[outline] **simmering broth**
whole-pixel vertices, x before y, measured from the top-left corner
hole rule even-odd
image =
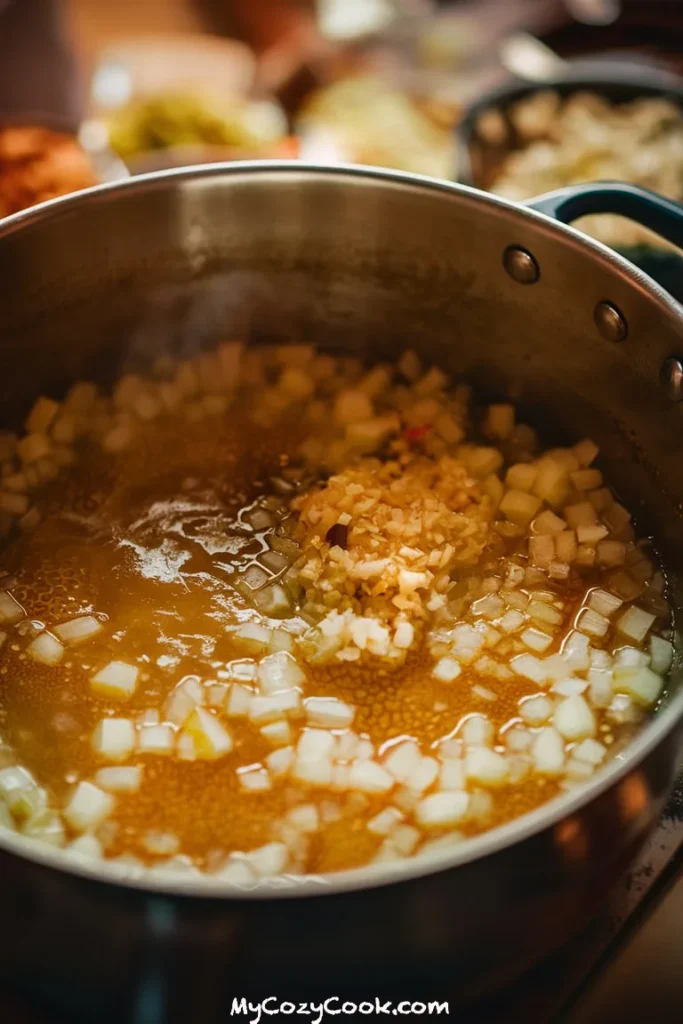
[[[511,405],[476,411],[467,392],[406,353],[396,367],[365,367],[353,359],[336,360],[303,346],[250,351],[232,343],[183,365],[162,364],[150,378],[124,377],[109,400],[78,384],[59,406],[40,400],[27,421],[29,443],[8,439],[0,492],[7,534],[2,560],[0,690],[4,824],[87,856],[103,856],[163,870],[207,870],[241,883],[269,874],[334,871],[417,853],[435,843],[451,844],[510,819],[587,780],[626,741],[659,695],[671,656],[664,577],[593,465],[598,450],[589,442],[543,454],[534,431],[516,424]]]

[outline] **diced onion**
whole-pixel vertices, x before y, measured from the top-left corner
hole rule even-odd
[[[487,619],[495,619],[503,615],[505,608],[504,601],[498,594],[490,593],[476,601],[472,604],[471,609],[472,614],[476,616],[480,616]]]
[[[251,705],[254,695],[252,691],[247,687],[239,683],[233,683],[230,687],[226,705],[226,714],[230,717],[248,717],[250,712]]]
[[[136,792],[140,787],[142,782],[143,770],[142,766],[118,766],[114,767],[107,767],[99,769],[95,775],[95,782],[100,788],[112,792]]]
[[[96,673],[91,679],[91,687],[96,695],[121,700],[126,700],[134,694],[137,685],[138,673],[137,667],[121,661],[112,661]]]
[[[395,778],[380,765],[376,761],[369,760],[355,761],[351,766],[349,772],[349,785],[353,788],[362,792],[375,793],[388,792],[395,784]]]
[[[205,695],[204,690],[198,678],[194,676],[188,676],[176,686],[167,699],[164,709],[164,716],[166,720],[179,727],[183,725],[195,707],[203,703]]]
[[[384,760],[384,766],[398,781],[406,783],[421,761],[421,753],[416,743],[412,741],[405,741],[392,748]]]
[[[366,760],[374,757],[375,753],[375,748],[371,741],[366,738],[361,738],[358,743],[355,756],[357,760]]]
[[[50,633],[45,631],[38,634],[27,647],[27,654],[36,661],[46,665],[53,666],[58,664],[62,661],[65,651],[63,645]]]
[[[569,474],[572,482],[577,491],[589,491],[601,487],[602,483],[602,475],[599,470],[591,469],[580,469]]]
[[[533,493],[555,508],[561,507],[567,498],[570,488],[568,471],[566,467],[550,457],[544,457],[537,463],[537,477],[533,489]]]
[[[293,763],[294,757],[294,751],[292,747],[282,747],[271,752],[265,759],[265,763],[270,773],[274,778],[287,773]]]
[[[38,433],[46,431],[52,423],[60,408],[59,403],[42,395],[35,402],[25,422],[25,427],[28,433]]]
[[[577,678],[568,678],[553,683],[551,687],[552,692],[567,697],[583,694],[588,688],[588,681]]]
[[[537,469],[533,464],[527,463],[517,463],[508,468],[505,478],[505,483],[508,488],[514,490],[531,491],[535,482],[537,474]]]
[[[257,668],[257,676],[261,693],[265,695],[270,695],[279,691],[293,689],[302,685],[305,681],[305,675],[291,654],[283,651],[268,655],[262,659]]]
[[[69,621],[60,624],[54,627],[54,632],[62,642],[68,645],[76,645],[89,639],[98,633],[103,629],[102,624],[93,616],[87,615],[78,617]]]
[[[280,720],[266,724],[261,727],[261,735],[270,743],[274,746],[279,746],[284,747],[290,745],[292,740],[292,733],[290,725],[287,720]]]
[[[384,809],[367,822],[367,829],[374,834],[382,836],[386,836],[390,834],[403,819],[404,815],[400,810],[394,807],[389,807]]]
[[[277,719],[300,713],[302,708],[301,691],[293,689],[276,693],[268,696],[254,696],[251,700],[248,715],[249,719],[255,724],[262,725]]]
[[[451,791],[431,794],[422,799],[415,809],[415,816],[418,823],[425,828],[444,828],[457,823],[465,817],[468,811],[470,800],[469,794],[463,791]]]
[[[639,721],[641,716],[640,712],[634,700],[627,693],[616,693],[607,709],[606,715],[609,720],[618,724],[631,723]]]
[[[216,760],[231,752],[233,748],[233,738],[216,716],[203,707],[195,707],[186,722],[183,731],[193,739],[196,758],[206,760]]]
[[[303,755],[297,753],[291,772],[291,778],[310,786],[325,787],[333,786],[333,766],[330,758],[323,755]]]
[[[662,677],[645,666],[630,666],[616,665],[613,671],[613,685],[617,694],[628,694],[637,704],[647,707],[655,703],[663,687]]]
[[[461,662],[466,663],[473,660],[479,653],[485,642],[485,637],[472,626],[464,623],[456,626],[451,632],[451,654]]]
[[[519,526],[525,527],[532,521],[537,514],[542,504],[541,499],[526,491],[513,489],[507,491],[499,505],[499,509],[508,520]]]
[[[532,600],[527,607],[527,614],[531,618],[538,624],[545,626],[556,626],[561,624],[563,620],[563,616],[561,612],[550,604],[537,600]]]
[[[160,755],[170,755],[175,747],[175,731],[170,724],[163,724],[144,726],[140,729],[138,737],[138,747],[141,753],[148,753]]]
[[[402,650],[410,648],[413,644],[415,632],[412,624],[407,621],[400,622],[395,631],[393,640],[394,646]]]
[[[587,467],[591,465],[599,453],[599,449],[593,441],[589,439],[585,439],[574,446],[573,451],[581,467]]]
[[[555,558],[555,544],[552,536],[548,535],[532,536],[529,540],[529,555],[531,564],[541,569],[547,570],[553,562]]]
[[[565,760],[564,743],[561,735],[553,726],[543,728],[536,736],[531,746],[531,754],[537,772],[551,776],[560,774],[564,767]]]
[[[668,641],[657,636],[653,635],[650,638],[650,668],[658,674],[664,676],[668,673],[671,668],[673,657],[673,645]]]
[[[133,722],[127,719],[113,718],[105,718],[99,723],[94,731],[92,740],[93,748],[99,756],[114,761],[122,761],[127,759],[134,749],[136,737]]]
[[[88,781],[81,781],[77,785],[64,809],[64,817],[69,825],[74,831],[83,832],[93,829],[102,823],[113,811],[115,804],[114,797]]]
[[[496,786],[504,784],[508,777],[508,762],[504,756],[486,747],[469,747],[465,756],[465,776],[470,781],[474,781],[486,786]]]
[[[252,792],[264,792],[272,789],[272,784],[270,776],[267,770],[260,765],[251,765],[242,769],[238,769],[238,777],[240,785],[244,790]]]
[[[394,849],[403,856],[409,856],[415,849],[421,837],[419,830],[408,824],[399,824],[394,830],[391,835],[389,841]]]
[[[520,638],[525,645],[533,650],[541,653],[546,650],[553,640],[552,636],[536,628],[532,627],[523,632]]]
[[[280,842],[272,842],[247,853],[247,859],[258,877],[273,877],[281,874],[286,870],[289,858],[289,853],[285,844]]]
[[[517,609],[511,608],[498,620],[498,627],[507,633],[512,633],[518,630],[524,624],[526,617],[524,613]]]
[[[607,748],[601,743],[595,739],[591,738],[586,738],[574,746],[571,753],[573,758],[585,761],[595,766],[599,765],[605,759],[607,752]]]
[[[176,756],[179,760],[188,761],[194,761],[197,759],[193,737],[186,733],[182,733],[177,737],[176,750]]]
[[[589,598],[589,607],[601,615],[609,618],[623,603],[619,597],[599,588],[592,591]]]
[[[465,770],[463,760],[459,758],[445,758],[442,763],[439,775],[439,788],[443,790],[460,790],[465,788]]]
[[[217,708],[225,708],[227,704],[227,699],[231,688],[225,683],[212,683],[207,686],[206,695],[207,704],[212,707]]]
[[[17,452],[19,456],[24,464],[34,463],[48,456],[51,451],[51,442],[48,436],[43,433],[37,432],[28,434],[17,442]]]
[[[443,657],[435,664],[432,670],[432,675],[441,682],[448,683],[452,682],[460,675],[462,670],[460,664],[453,658],[447,657]]]
[[[483,426],[484,435],[493,440],[504,440],[508,438],[512,435],[515,425],[515,409],[513,405],[509,403],[503,404],[494,404],[489,406],[486,415]]]
[[[538,695],[525,698],[520,702],[520,715],[526,722],[533,726],[541,725],[548,721],[553,711],[553,705],[551,700],[543,695]]]
[[[537,516],[532,525],[533,532],[540,535],[550,535],[557,534],[566,530],[566,522],[549,509],[546,509]]]
[[[252,886],[256,881],[256,876],[250,864],[240,855],[231,854],[219,873],[222,880],[240,886]]]
[[[312,833],[318,831],[320,824],[320,817],[318,809],[315,804],[303,804],[291,809],[288,813],[287,820],[297,827],[296,828],[305,833]]]
[[[593,505],[589,501],[585,501],[570,506],[566,506],[564,510],[564,515],[570,528],[575,529],[582,527],[595,525],[597,521],[596,511]]]
[[[466,746],[473,746],[488,745],[493,742],[494,734],[493,726],[490,720],[484,715],[476,714],[472,714],[465,719],[460,731],[460,735]]]
[[[297,747],[297,756],[302,757],[317,757],[332,758],[336,745],[334,736],[330,733],[322,729],[308,728],[303,731],[300,737]]]
[[[505,731],[503,738],[507,749],[512,753],[521,753],[527,751],[531,746],[533,739],[533,735],[529,730],[518,725],[515,725]]]
[[[161,716],[159,710],[155,708],[147,708],[138,715],[136,720],[138,725],[142,726],[151,725],[158,725],[161,721]]]
[[[631,522],[631,515],[622,505],[617,502],[612,502],[605,510],[603,514],[604,520],[613,534],[618,537],[624,537],[624,532]]]
[[[366,394],[360,390],[347,389],[340,392],[336,399],[334,410],[335,421],[343,426],[355,422],[371,418],[373,411],[372,403]]]
[[[547,672],[542,661],[534,656],[525,654],[519,655],[511,659],[510,666],[516,674],[529,679],[538,684],[546,683],[548,678]]]
[[[5,797],[8,806],[15,817],[26,822],[33,822],[37,818],[43,815],[48,809],[48,795],[46,789],[33,785],[25,788],[17,789]]]
[[[277,653],[283,650],[291,654],[294,650],[294,638],[291,633],[284,629],[273,629],[271,635],[269,649],[271,653]]]
[[[590,662],[590,645],[588,636],[581,632],[576,631],[572,631],[567,636],[562,645],[562,657],[567,666],[571,669],[578,672],[586,670],[589,666]]]
[[[304,702],[305,711],[309,725],[330,728],[346,728],[350,726],[355,714],[355,708],[333,697],[309,697]]]
[[[610,624],[609,619],[599,613],[591,608],[583,608],[577,619],[577,629],[586,634],[600,638],[605,637],[609,629]]]
[[[247,652],[257,654],[266,652],[269,646],[271,638],[271,631],[265,627],[254,623],[244,623],[237,627],[231,634],[234,640],[239,643],[240,647]]]
[[[417,792],[422,792],[431,787],[437,778],[439,774],[440,767],[438,762],[435,758],[424,756],[419,761],[413,769],[405,782],[408,787]]]
[[[559,734],[567,740],[574,741],[595,735],[597,728],[596,716],[582,695],[573,695],[561,701],[556,708],[553,717],[553,723]]]
[[[11,803],[12,794],[36,787],[36,783],[31,774],[25,768],[18,766],[12,766],[0,770],[0,794]]]
[[[616,620],[616,626],[619,632],[637,642],[642,642],[653,624],[655,620],[655,616],[635,606],[631,606]]]
[[[613,695],[612,678],[612,673],[611,669],[591,669],[588,674],[589,688],[589,695],[592,705],[599,708],[605,708],[609,706],[612,700]]]

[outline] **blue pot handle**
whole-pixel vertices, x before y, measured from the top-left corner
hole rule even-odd
[[[597,214],[614,214],[628,218],[651,230],[683,250],[683,206],[648,189],[628,183],[614,182],[599,182],[594,184],[580,184],[566,187],[531,200],[527,205],[532,209],[568,224],[583,216]]]

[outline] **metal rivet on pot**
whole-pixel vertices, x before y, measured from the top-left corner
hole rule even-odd
[[[504,251],[503,258],[504,268],[512,279],[521,284],[531,284],[537,282],[540,276],[540,271],[537,261],[531,253],[518,246],[510,246]]]
[[[667,397],[674,402],[679,402],[683,400],[683,363],[678,358],[672,357],[665,360],[661,368],[660,375],[660,383]]]
[[[628,325],[623,315],[617,307],[608,301],[601,301],[596,306],[594,312],[594,321],[601,335],[608,341],[619,342],[626,340],[628,332]]]

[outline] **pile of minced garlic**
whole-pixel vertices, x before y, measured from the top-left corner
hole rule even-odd
[[[236,882],[314,869],[312,837],[347,824],[373,839],[364,860],[391,861],[463,837],[513,815],[511,794],[534,779],[551,784],[548,795],[583,782],[618,748],[659,697],[673,657],[664,576],[596,466],[597,446],[585,439],[570,447],[542,450],[536,431],[518,422],[511,403],[476,408],[467,389],[407,351],[395,365],[366,366],[357,358],[325,355],[306,345],[253,348],[229,341],[188,361],[161,360],[149,373],[126,375],[108,395],[81,381],[62,400],[40,397],[27,417],[25,434],[0,433],[0,535],[40,528],[43,486],[63,473],[77,473],[81,457],[95,450],[115,468],[171,421],[211,426],[234,416],[279,443],[288,438],[278,475],[263,481],[262,497],[240,513],[240,525],[259,539],[258,554],[236,559],[228,582],[246,603],[228,630],[232,660],[174,682],[155,708],[125,712],[143,692],[149,669],[123,657],[93,666],[88,685],[103,714],[88,741],[101,767],[76,780],[62,806],[5,747],[0,768],[0,822],[86,856],[107,856],[116,815],[145,793],[147,765],[163,761],[232,764],[235,804],[282,797],[284,806],[263,816],[269,841],[252,849],[228,847],[198,864]],[[59,674],[110,628],[95,612],[41,623],[13,595],[11,578],[0,579],[0,645]],[[396,708],[377,725],[362,704],[370,685],[386,693],[409,675],[430,681],[413,729],[409,712]],[[144,847],[160,868],[197,869],[176,835],[155,831]]]

